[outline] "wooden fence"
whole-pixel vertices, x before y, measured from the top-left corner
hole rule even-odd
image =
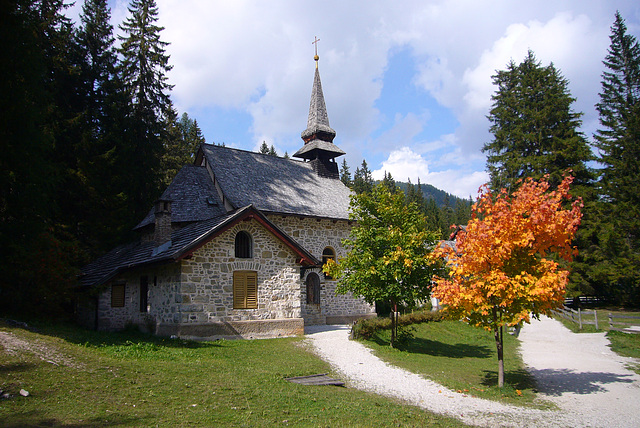
[[[610,313],[608,314],[610,330],[621,331],[627,333],[633,333],[640,334],[640,316],[622,315],[614,314]]]
[[[597,310],[583,310],[579,308],[578,311],[570,308],[564,307],[554,311],[554,313],[561,317],[565,319],[576,323],[579,325],[579,329],[582,330],[584,324],[595,325],[595,329],[598,330],[599,328],[597,314]],[[584,319],[585,314],[589,319]]]

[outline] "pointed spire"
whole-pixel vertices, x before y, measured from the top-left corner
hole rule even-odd
[[[304,146],[295,153],[293,157],[301,158],[312,162],[319,175],[334,178],[339,178],[338,169],[334,159],[346,153],[332,143],[337,133],[330,126],[326,107],[319,73],[318,64],[319,58],[317,54],[317,46],[318,38],[313,42],[316,46],[316,53],[314,57],[316,65],[307,124],[307,128],[302,132],[301,136],[304,142]]]
[[[322,140],[331,142],[335,137],[336,133],[330,126],[325,102],[318,68],[316,68],[312,91],[308,118],[307,129],[302,133],[302,137],[305,143],[313,139],[317,138]]]

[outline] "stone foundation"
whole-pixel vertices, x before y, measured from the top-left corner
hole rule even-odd
[[[161,324],[157,326],[156,334],[162,336],[176,336],[183,339],[196,340],[241,339],[274,338],[280,337],[299,336],[304,334],[304,320],[301,318],[293,318],[291,319],[214,322],[198,324],[194,323],[188,324]]]

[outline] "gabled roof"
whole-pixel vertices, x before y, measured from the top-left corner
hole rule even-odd
[[[351,191],[340,180],[322,177],[317,174],[309,163],[285,158],[206,144],[203,144],[198,159],[203,156],[226,200],[234,207],[240,207],[252,204],[262,212],[347,220],[348,216]]]
[[[219,198],[212,181],[206,168],[188,164],[181,169],[162,195],[160,199],[172,201],[172,223],[191,222],[205,220],[226,215],[227,212]],[[147,215],[135,228],[140,228],[154,223],[154,209],[152,208]]]
[[[294,240],[272,223],[253,206],[247,206],[230,214],[190,224],[179,230],[172,233],[171,240],[166,244],[158,246],[154,241],[140,241],[120,246],[83,268],[80,278],[81,285],[86,287],[103,284],[125,270],[136,267],[152,264],[176,261],[188,256],[215,237],[238,223],[247,219],[255,219],[299,256],[298,262],[303,265],[316,265],[320,263],[317,259]]]

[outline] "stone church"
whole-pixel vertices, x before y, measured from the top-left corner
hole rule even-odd
[[[305,325],[349,323],[358,318],[375,316],[375,308],[356,296],[336,294],[336,282],[322,272],[322,265],[329,259],[344,256],[346,252],[341,243],[353,226],[348,217],[350,190],[340,181],[336,159],[345,153],[333,143],[336,132],[330,127],[315,55],[316,65],[307,128],[301,133],[304,144],[290,159],[206,144],[200,147],[193,164],[183,167],[150,212],[136,227],[140,240],[116,248],[83,269],[80,280],[87,297],[77,312],[83,324],[99,330],[117,330],[129,325],[137,325],[158,335],[200,339],[277,337],[303,334]]]

